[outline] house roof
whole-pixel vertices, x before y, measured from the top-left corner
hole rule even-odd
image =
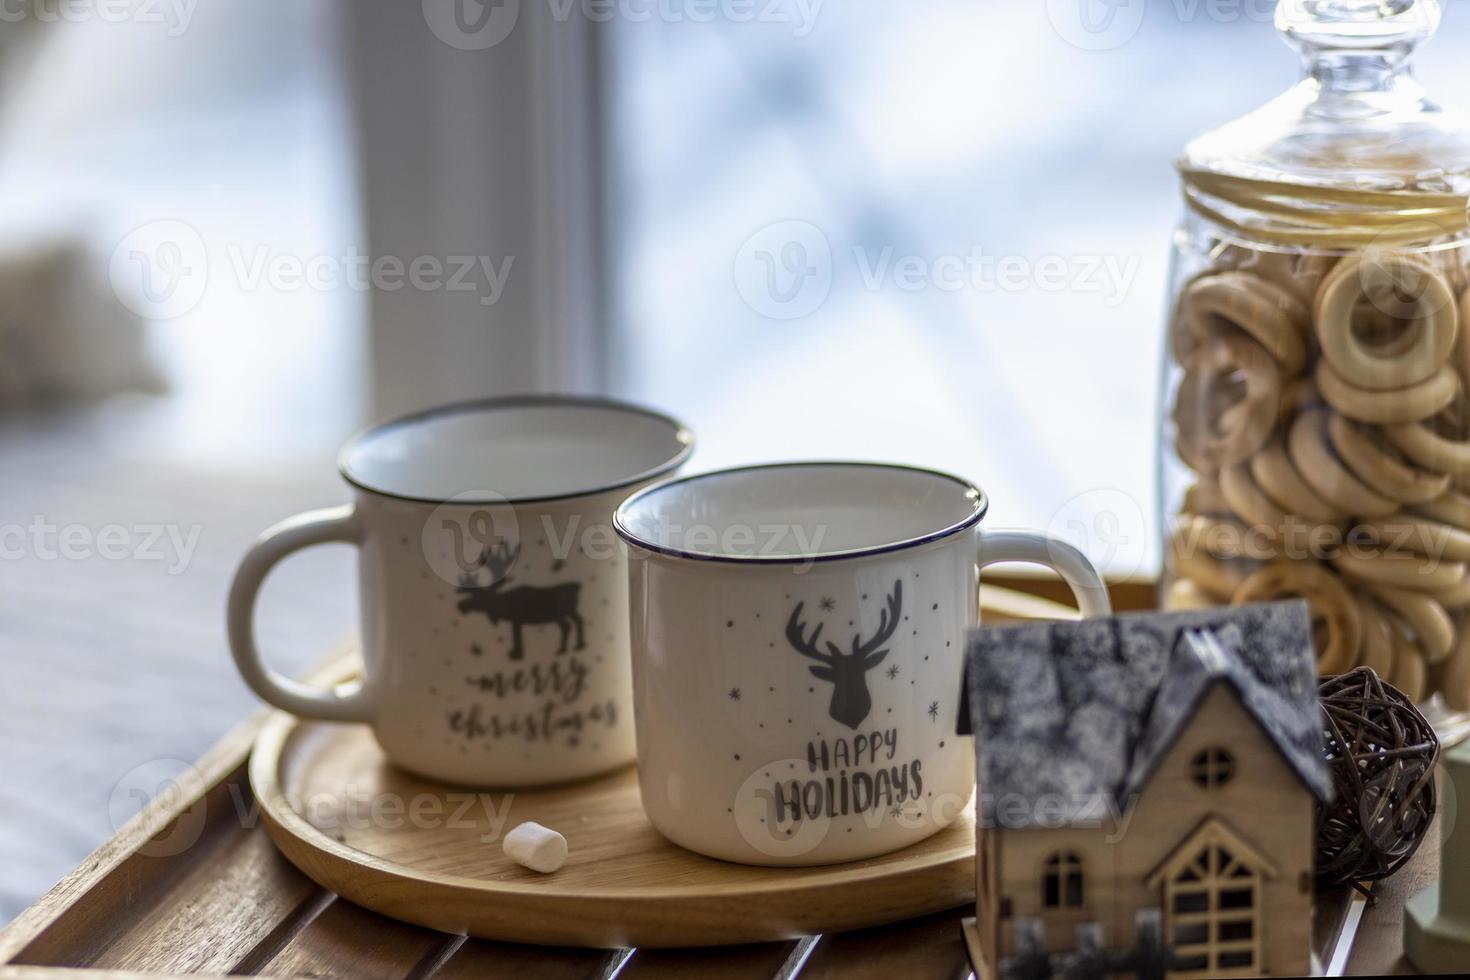
[[[966,693],[959,730],[976,734],[981,821],[1006,828],[1074,825],[1103,819],[1110,809],[1117,813],[1144,783],[1215,684],[1227,684],[1305,785],[1322,800],[1330,796],[1331,786],[1323,752],[1310,617],[1305,603],[1300,600],[1236,608],[1114,616],[1064,623],[1040,623],[980,628],[971,632],[966,667]]]

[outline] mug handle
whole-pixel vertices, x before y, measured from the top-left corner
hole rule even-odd
[[[1109,594],[1097,570],[1079,549],[1069,543],[1041,532],[1021,530],[989,531],[980,532],[980,554],[977,565],[981,568],[1000,562],[1022,562],[1041,565],[1057,572],[1070,587],[1076,598],[1083,618],[1108,615],[1111,611]]]
[[[361,544],[360,527],[352,504],[300,514],[279,523],[265,531],[242,560],[231,585],[227,609],[228,643],[239,671],[250,688],[267,703],[301,717],[328,721],[371,722],[376,714],[367,689],[360,683],[342,693],[310,687],[275,671],[265,663],[255,642],[254,613],[260,587],[271,570],[288,555],[310,546],[328,543]]]

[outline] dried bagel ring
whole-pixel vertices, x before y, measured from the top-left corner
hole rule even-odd
[[[1218,594],[1231,594],[1247,576],[1249,569],[1236,560],[1220,559],[1202,550],[1196,552],[1171,555],[1171,568],[1178,576],[1191,582],[1207,593]]]
[[[1377,598],[1407,624],[1412,631],[1427,663],[1432,664],[1443,660],[1451,651],[1455,636],[1454,622],[1442,605],[1423,593],[1373,584],[1369,589]]]
[[[1231,594],[1247,576],[1248,569],[1242,567],[1239,562],[1219,559],[1204,552],[1199,552],[1188,556],[1172,556],[1172,569],[1181,579],[1190,581],[1207,594]]]
[[[1331,559],[1334,568],[1344,576],[1359,582],[1408,590],[1421,593],[1454,589],[1464,583],[1467,575],[1467,566],[1461,562],[1447,562],[1410,552],[1391,550],[1365,555],[1344,549]]]
[[[1267,557],[1317,553],[1312,549],[1336,545],[1340,539],[1340,529],[1336,524],[1311,522],[1278,506],[1255,481],[1248,464],[1242,463],[1221,471],[1220,478],[1222,491],[1233,512],[1262,542],[1281,543],[1276,554]]]
[[[1187,286],[1181,296],[1179,310],[1179,329],[1189,336],[1176,336],[1176,351],[1186,358],[1212,335],[1238,330],[1250,336],[1276,359],[1285,375],[1296,376],[1306,364],[1309,310],[1298,298],[1270,281],[1243,271],[1228,271],[1199,277]]]
[[[1398,514],[1390,517],[1362,522],[1359,527],[1387,545],[1395,553],[1406,552],[1454,562],[1470,561],[1470,531],[1445,523],[1409,514]]]
[[[1251,473],[1260,489],[1280,507],[1288,512],[1322,524],[1338,524],[1345,515],[1326,501],[1304,481],[1291,461],[1281,440],[1275,437],[1250,460]]]
[[[1181,513],[1196,515],[1227,515],[1231,513],[1229,506],[1220,490],[1218,481],[1208,478],[1200,478],[1186,490],[1180,508]]]
[[[1327,361],[1319,361],[1315,374],[1317,386],[1325,400],[1336,410],[1354,420],[1387,425],[1420,421],[1429,418],[1450,405],[1461,390],[1459,375],[1450,367],[1443,367],[1428,379],[1409,387],[1389,390],[1372,390],[1354,386],[1338,375]]]
[[[1276,547],[1267,533],[1253,529],[1232,516],[1187,514],[1181,514],[1176,519],[1170,542],[1177,554],[1200,552],[1225,560],[1270,560],[1276,556]]]
[[[1219,481],[1221,490],[1232,511],[1248,524],[1260,529],[1273,538],[1279,537],[1293,521],[1287,513],[1276,505],[1255,483],[1248,464],[1239,463],[1221,470]]]
[[[1389,677],[1393,668],[1395,645],[1394,628],[1387,613],[1375,599],[1367,595],[1358,595],[1363,631],[1358,660],[1359,665],[1370,667],[1382,678]]]
[[[1380,494],[1406,504],[1420,503],[1440,496],[1449,489],[1450,479],[1448,475],[1419,469],[1401,460],[1378,443],[1373,436],[1340,414],[1332,413],[1328,428],[1332,445],[1337,454],[1364,483]]]
[[[1376,391],[1408,388],[1430,379],[1445,366],[1454,347],[1460,325],[1456,299],[1445,276],[1423,257],[1407,252],[1370,251],[1343,259],[1324,280],[1313,304],[1316,331],[1324,359],[1343,380],[1360,389]]]
[[[1181,577],[1174,580],[1168,587],[1165,597],[1164,608],[1170,610],[1193,610],[1213,608],[1228,605],[1228,599],[1211,593],[1194,581]]]
[[[1208,425],[1210,431],[1227,433],[1237,431],[1243,426],[1252,424],[1251,417],[1254,407],[1248,399],[1227,403],[1230,393],[1222,386],[1217,388],[1215,396],[1207,399],[1211,404],[1199,404],[1195,394],[1197,386],[1187,388],[1182,383],[1174,417],[1179,427],[1177,445],[1180,457],[1200,474],[1213,474],[1219,465],[1201,457],[1194,449],[1203,425]],[[1193,431],[1184,429],[1184,425],[1191,420],[1194,424]],[[1190,405],[1194,405],[1194,411],[1187,410]],[[1191,379],[1186,374],[1186,383]]]
[[[1242,334],[1212,336],[1191,358],[1190,365],[1176,395],[1174,414],[1181,455],[1199,472],[1215,472],[1221,467],[1245,460],[1263,444],[1276,423],[1281,387],[1280,375],[1273,359],[1261,346]],[[1221,404],[1239,383],[1237,379],[1244,379],[1245,395],[1231,404]],[[1227,410],[1238,405],[1236,412],[1227,415]]]
[[[1307,599],[1318,627],[1313,630],[1317,645],[1319,669],[1353,662],[1361,641],[1362,624],[1358,604],[1348,589],[1336,575],[1314,562],[1277,561],[1260,569],[1244,581],[1232,596],[1231,604],[1237,606],[1280,598],[1297,597]]]
[[[1395,646],[1393,670],[1388,681],[1412,702],[1422,701],[1427,695],[1427,666],[1423,653],[1415,642],[1403,629],[1401,624],[1395,624],[1394,629]]]
[[[1430,597],[1450,611],[1457,612],[1470,607],[1470,575],[1465,581],[1450,589],[1429,592]]]
[[[1438,680],[1438,688],[1448,707],[1457,712],[1470,710],[1470,623],[1461,622],[1462,629],[1450,657],[1442,665]]]
[[[1463,290],[1460,295],[1458,303],[1458,310],[1461,326],[1452,355],[1452,362],[1465,379],[1470,383],[1470,328],[1466,328],[1470,322],[1465,318],[1470,317],[1470,290]]]
[[[1210,550],[1210,528],[1230,526],[1223,522],[1211,521],[1207,518],[1191,517],[1180,520],[1171,536],[1170,567],[1178,575],[1193,582],[1206,591],[1219,595],[1230,596],[1259,562],[1241,553],[1220,555]],[[1235,540],[1244,548],[1244,528],[1238,525],[1234,530],[1239,535]],[[1215,541],[1216,548],[1228,551],[1229,542]]]
[[[1464,529],[1470,529],[1470,496],[1452,489],[1434,500],[1420,503],[1414,506],[1414,510],[1436,520]]]
[[[1218,266],[1252,273],[1281,287],[1300,299],[1309,307],[1323,279],[1338,261],[1339,256],[1320,252],[1280,251],[1230,246],[1220,252],[1216,260]]]
[[[1429,467],[1453,477],[1470,477],[1470,441],[1462,441],[1445,435],[1437,430],[1435,418],[1430,418],[1422,421],[1402,423],[1386,426],[1384,430],[1391,443],[1409,459],[1421,466]]]
[[[1302,412],[1315,408],[1325,407],[1326,403],[1317,387],[1313,377],[1309,375],[1292,379],[1283,385],[1278,415],[1279,421],[1286,422]]]
[[[1456,247],[1436,250],[1424,253],[1424,257],[1432,262],[1445,278],[1453,293],[1459,295],[1466,285],[1466,271],[1464,249],[1457,245]],[[1427,226],[1424,231],[1434,234]],[[1464,323],[1463,317],[1460,322]]]
[[[1346,468],[1329,448],[1325,432],[1328,412],[1324,410],[1314,410],[1301,414],[1294,423],[1288,437],[1288,452],[1296,471],[1321,498],[1342,512],[1369,517],[1390,515],[1399,509],[1396,502],[1370,489]]]

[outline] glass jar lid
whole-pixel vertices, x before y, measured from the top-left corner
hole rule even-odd
[[[1439,0],[1280,0],[1275,25],[1302,60],[1303,78],[1288,91],[1260,108],[1190,142],[1179,165],[1187,201],[1194,211],[1252,239],[1279,244],[1346,248],[1460,237],[1467,232],[1466,207],[1470,186],[1470,116],[1440,106],[1427,97],[1408,66],[1416,46],[1434,34],[1441,17]]]

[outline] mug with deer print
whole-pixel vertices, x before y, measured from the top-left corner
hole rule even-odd
[[[897,465],[817,462],[753,466],[674,479],[633,494],[616,512],[613,526],[628,545],[639,775],[643,806],[657,830],[687,849],[730,861],[773,866],[818,865],[866,858],[899,849],[939,831],[962,811],[974,790],[973,747],[955,735],[966,631],[977,624],[979,569],[994,562],[1017,561],[1049,565],[1069,583],[1085,616],[1108,613],[1108,597],[1097,572],[1075,547],[1035,531],[981,531],[988,500],[974,484],[946,473]]]
[[[613,509],[631,491],[677,469],[693,451],[689,430],[667,416],[615,401],[526,395],[453,405],[394,420],[355,437],[340,454],[339,469],[355,492],[353,504],[294,517],[267,531],[241,562],[229,596],[228,623],[231,650],[244,679],[263,700],[304,718],[368,723],[390,760],[421,775],[462,784],[517,787],[573,780],[624,766],[634,759],[626,577],[620,545],[610,526]],[[360,685],[345,691],[318,690],[283,676],[265,665],[256,646],[252,617],[259,588],[273,565],[303,547],[334,542],[358,547],[363,670]]]

